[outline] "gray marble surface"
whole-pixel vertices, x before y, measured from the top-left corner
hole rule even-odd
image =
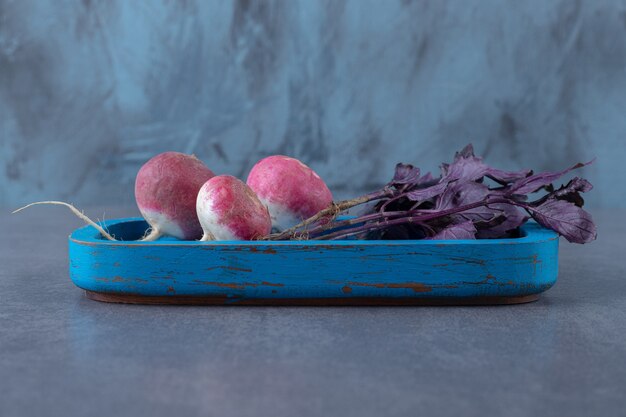
[[[132,204],[133,180],[140,166],[154,154],[168,150],[194,153],[216,172],[244,177],[259,158],[278,153],[297,157],[317,170],[337,196],[371,190],[389,180],[396,162],[409,162],[431,171],[469,141],[474,143],[478,152],[499,168],[555,170],[597,157],[598,162],[582,171],[597,187],[590,204],[599,207],[626,207],[626,187],[614,187],[615,178],[626,178],[626,116],[626,0],[193,0],[109,1],[0,0],[0,206],[13,206],[41,199],[70,200],[78,205]]]
[[[561,266],[557,285],[534,304],[501,307],[359,308],[172,307],[112,305],[87,300],[68,278],[66,236],[81,223],[63,209],[45,207],[12,216],[0,214],[0,378],[0,416],[26,416],[333,416],[486,416],[624,416],[626,408],[626,278],[624,211],[594,212],[599,225],[599,240],[585,247],[562,243],[560,254]],[[107,209],[107,218],[136,214],[134,209]],[[96,216],[104,209],[91,207],[86,213]]]

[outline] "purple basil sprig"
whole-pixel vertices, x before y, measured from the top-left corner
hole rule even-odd
[[[429,173],[421,175],[420,169],[409,164],[397,164],[392,180],[381,189],[358,198],[337,203],[293,228],[268,237],[272,240],[291,239],[343,239],[347,237],[374,239],[455,239],[500,238],[517,236],[520,227],[531,217],[544,227],[552,229],[573,243],[586,243],[595,239],[597,234],[591,215],[582,209],[584,202],[581,193],[590,191],[593,187],[586,179],[576,177],[556,190],[552,183],[568,173],[591,163],[579,163],[561,171],[534,174],[531,170],[506,171],[493,168],[484,163],[481,157],[476,157],[471,144],[455,154],[452,164],[441,164],[441,174],[437,179]],[[337,221],[336,215],[350,208],[372,201],[376,202],[369,211],[355,218]],[[545,194],[533,200],[528,195],[544,189]]]

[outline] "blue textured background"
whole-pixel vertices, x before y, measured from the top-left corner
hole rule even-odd
[[[340,197],[375,187],[388,180],[397,161],[412,162],[431,170],[469,140],[491,162],[506,168],[558,169],[580,160],[598,157],[597,163],[583,171],[597,187],[587,200],[595,206],[626,206],[626,162],[626,1],[584,1],[442,1],[309,0],[287,1],[18,1],[0,0],[0,205],[11,206],[38,199],[63,199],[79,204],[125,204],[133,202],[133,178],[140,165],[158,151],[173,150],[196,154],[216,172],[244,176],[257,159],[278,152],[298,157],[316,169]]]

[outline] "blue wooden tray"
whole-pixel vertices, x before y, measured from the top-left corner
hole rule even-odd
[[[295,305],[420,305],[509,304],[533,301],[556,282],[558,261],[558,235],[533,223],[524,225],[521,238],[490,240],[466,240],[432,241],[423,240],[375,241],[371,240],[246,242],[242,241],[198,242],[165,238],[152,242],[138,242],[148,227],[144,219],[131,218],[106,221],[103,225],[122,242],[105,241],[94,228],[87,226],[74,231],[69,238],[70,277],[76,285],[85,290],[89,298],[109,302],[160,304]]]

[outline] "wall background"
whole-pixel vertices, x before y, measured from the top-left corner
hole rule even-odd
[[[230,173],[244,178],[252,165],[264,155],[279,153],[296,156],[316,169],[339,197],[377,187],[389,179],[396,161],[410,162],[431,170],[470,140],[491,163],[508,168],[556,169],[597,156],[598,162],[583,172],[597,187],[587,198],[593,206],[626,207],[626,26],[626,1],[612,0],[460,1],[356,0],[182,1],[20,1],[0,0],[0,205],[12,207],[31,200],[60,199],[81,205],[133,203],[133,175],[151,155],[170,149],[196,154],[217,173]]]

